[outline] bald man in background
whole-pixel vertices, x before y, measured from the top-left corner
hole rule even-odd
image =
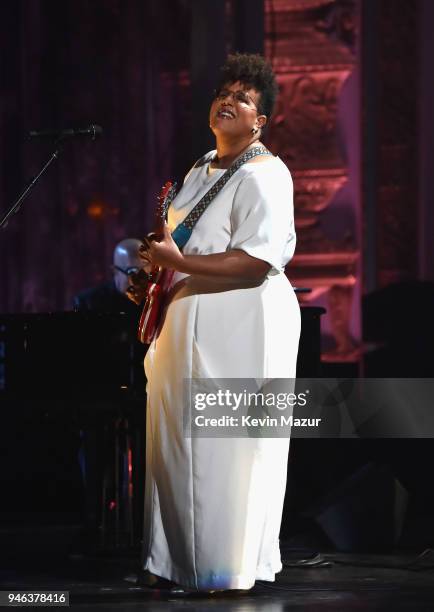
[[[132,317],[139,318],[141,310],[128,296],[128,289],[132,286],[133,276],[143,269],[143,260],[139,255],[139,249],[142,244],[140,240],[133,238],[126,238],[116,245],[113,255],[113,279],[93,288],[80,292],[73,300],[73,306],[75,311],[93,311],[112,314],[124,312]]]
[[[144,263],[139,254],[139,249],[142,243],[139,239],[127,238],[117,244],[113,253],[113,278],[105,283],[81,292],[73,299],[74,310],[83,313],[90,313],[100,315],[123,315],[118,318],[123,319],[125,330],[128,334],[131,349],[129,351],[130,383],[140,399],[145,390],[145,382],[143,362],[146,347],[136,339],[138,323],[142,309],[139,303],[135,303],[128,296],[128,289],[132,288],[135,276],[143,269]],[[117,401],[114,400],[106,414],[101,408],[98,418],[94,420],[90,419],[81,431],[81,444],[83,480],[85,495],[85,532],[84,546],[91,550],[99,548],[103,523],[109,524],[110,512],[103,504],[103,487],[105,487],[105,495],[115,495],[116,479],[113,469],[112,456],[116,447],[118,414],[122,414],[125,407],[119,399],[119,412],[114,420],[111,414]],[[145,454],[141,445],[144,438],[144,423],[141,416],[135,415],[130,404],[124,404],[128,406],[128,425],[137,435],[132,437],[133,475],[133,502],[135,529],[140,529],[142,501],[143,497],[144,467],[141,463]],[[115,341],[125,342],[126,334],[119,335],[116,325],[113,346],[114,360],[118,349]],[[126,503],[124,491],[116,491],[121,500],[121,506]],[[108,317],[107,334],[111,329],[111,317]],[[119,355],[125,354],[119,344]]]

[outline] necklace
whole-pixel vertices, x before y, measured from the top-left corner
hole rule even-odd
[[[238,158],[246,152],[253,147],[264,146],[258,141],[260,140],[256,140],[250,143],[243,149],[234,157],[230,160],[230,164],[226,162],[227,165],[226,168],[219,168],[217,167],[211,168],[211,164],[219,164],[220,160],[216,152],[214,158],[210,162],[208,167],[211,171],[221,169],[226,169],[230,167]]]

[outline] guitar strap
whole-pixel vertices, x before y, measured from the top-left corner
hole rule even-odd
[[[249,160],[259,155],[273,155],[268,149],[262,146],[258,146],[247,151],[237,159],[199,201],[185,218],[175,229],[172,234],[172,237],[179,249],[182,249],[189,239],[192,233],[194,227],[203,213],[212,201],[226,184],[235,172],[245,163]]]

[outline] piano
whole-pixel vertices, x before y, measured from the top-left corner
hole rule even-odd
[[[99,549],[116,549],[138,545],[142,530],[145,460],[145,413],[146,399],[143,363],[146,348],[136,340],[136,321],[123,314],[103,314],[91,312],[62,312],[58,313],[0,314],[0,404],[2,415],[1,446],[7,458],[0,468],[0,481],[3,493],[0,522],[8,524],[21,516],[25,521],[35,517],[52,516],[59,520],[84,524],[88,539]],[[324,308],[302,307],[302,332],[299,352],[298,375],[304,377],[320,375],[320,318]]]

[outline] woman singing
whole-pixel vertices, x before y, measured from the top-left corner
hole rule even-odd
[[[230,56],[223,68],[209,115],[210,127],[216,139],[216,149],[208,153],[189,171],[183,186],[170,207],[162,241],[146,244],[145,262],[175,270],[171,296],[160,333],[150,346],[145,361],[147,380],[147,460],[143,567],[149,577],[157,576],[194,590],[208,591],[252,588],[257,580],[273,581],[281,568],[279,534],[286,481],[289,438],[224,438],[184,437],[185,381],[190,379],[243,378],[256,379],[295,378],[300,326],[300,311],[296,296],[283,270],[293,255],[296,241],[293,216],[293,188],[290,173],[282,161],[265,150],[242,165],[225,184],[200,217],[181,253],[171,234],[200,200],[238,158],[251,149],[261,145],[261,134],[272,113],[277,87],[271,68],[260,55],[238,54]]]

